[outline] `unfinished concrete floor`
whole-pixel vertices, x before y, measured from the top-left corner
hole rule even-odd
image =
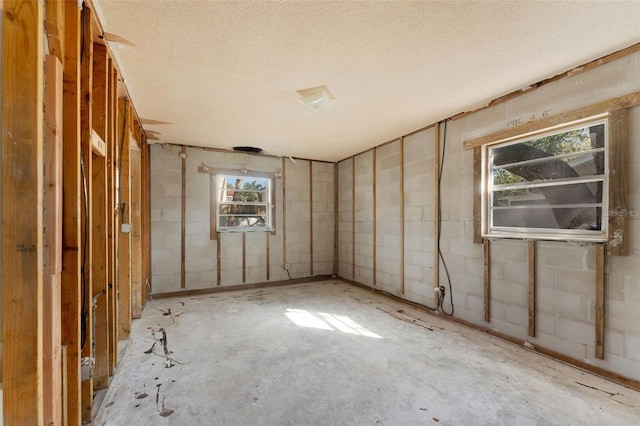
[[[141,319],[134,322],[130,343],[95,425],[391,425],[640,425],[640,393],[487,335],[425,313],[365,289],[334,280],[306,284],[149,301]],[[162,329],[166,331],[166,340],[173,366],[168,369],[161,341]]]

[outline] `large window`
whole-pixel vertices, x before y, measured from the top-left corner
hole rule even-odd
[[[608,191],[607,150],[608,118],[600,117],[566,126],[500,142],[485,146],[483,151],[484,159],[483,236],[532,238],[586,241],[605,241],[607,233]]]
[[[211,220],[215,220],[215,232],[240,232],[263,231],[273,231],[273,206],[274,198],[273,177],[266,174],[237,171],[235,172],[221,172],[212,174],[212,182],[214,189],[212,193],[212,214],[215,210]]]

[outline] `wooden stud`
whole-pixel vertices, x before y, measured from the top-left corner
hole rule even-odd
[[[339,163],[334,163],[333,173],[334,179],[334,230],[333,253],[333,274],[338,276],[339,272],[339,255],[338,251],[339,245]]]
[[[4,423],[11,425],[25,424],[42,425],[43,421],[43,300],[43,226],[42,203],[43,176],[42,172],[43,122],[43,4],[39,2],[8,1],[4,2],[4,25],[2,85],[3,89],[2,118],[2,243],[2,326]]]
[[[401,137],[399,142],[400,146],[400,167],[399,165],[400,183],[399,193],[400,201],[399,200],[400,208],[400,238],[401,242],[400,253],[400,294],[405,294],[405,250],[404,245],[405,239],[404,196],[404,137]]]
[[[128,99],[124,98],[118,101],[118,161],[119,165],[118,170],[118,221],[119,225],[118,234],[118,310],[119,314],[118,321],[118,337],[120,341],[129,338],[131,324],[131,234],[130,230],[131,220],[131,203],[130,156],[130,137],[131,110]]]
[[[181,150],[181,288],[186,288],[186,169],[187,147],[183,146]],[[214,183],[215,179],[211,182]]]
[[[314,265],[313,246],[313,161],[309,160],[309,221],[310,225],[309,228],[310,238],[309,245],[310,269],[310,275],[313,276],[314,272],[313,263]]]
[[[246,281],[246,255],[247,257],[246,250],[246,232],[242,232],[242,282],[245,283]]]
[[[599,359],[604,359],[604,332],[605,328],[604,317],[605,289],[605,248],[604,244],[597,244],[596,247],[596,306],[595,337],[595,356]]]
[[[219,234],[216,240],[216,266],[217,282],[217,286],[221,286],[221,243],[220,236]]]
[[[118,278],[118,263],[117,259],[118,247],[119,217],[117,205],[117,191],[116,182],[118,167],[118,124],[121,118],[118,114],[117,89],[117,73],[113,62],[109,57],[108,110],[109,117],[107,137],[108,197],[107,209],[109,249],[108,291],[109,355],[109,376],[113,375],[118,363],[118,302],[117,298]]]
[[[490,322],[490,259],[490,243],[488,239],[483,240],[483,267],[484,271],[483,275],[484,293],[484,322]]]
[[[373,159],[372,158],[373,168],[373,181],[372,188],[373,195],[372,214],[372,221],[373,254],[373,285],[376,286],[377,284],[377,148],[374,147],[372,151]]]
[[[92,306],[96,308],[91,311],[95,315],[93,319],[95,332],[92,351],[95,357],[94,382],[94,390],[104,389],[108,386],[109,368],[108,300],[109,296],[107,291],[108,269],[108,260],[107,181],[106,142],[108,127],[107,105],[108,85],[107,64],[108,60],[106,47],[95,43],[94,48],[93,63],[92,146],[97,137],[104,145],[101,156],[94,151],[92,158],[92,226],[91,230],[92,246]]]
[[[81,258],[80,203],[82,198],[80,164],[80,69],[79,65],[80,51],[80,10],[71,2],[65,2],[64,12],[65,16],[64,30],[65,34],[63,72],[63,224],[63,254],[61,291],[62,307],[62,342],[65,348],[63,360],[64,368],[63,373],[65,377],[63,400],[64,405],[63,422],[70,425],[81,424],[81,406],[80,371],[81,355],[80,351],[81,297]]]
[[[635,92],[620,97],[614,98],[570,111],[508,128],[477,138],[464,142],[464,149],[469,149],[515,137],[529,133],[536,132],[554,126],[591,117],[600,114],[609,113],[626,108],[632,107],[640,104],[640,92]]]
[[[628,218],[629,214],[627,201],[628,183],[628,140],[627,109],[620,109],[609,114],[609,138],[608,165],[609,187],[609,212],[603,212],[603,217],[608,217],[608,237],[607,251],[609,255],[625,256],[629,254],[628,245]]]
[[[92,208],[92,147],[91,143],[92,129],[93,73],[93,47],[92,10],[84,7],[81,12],[83,29],[81,34],[83,51],[81,51],[80,63],[81,75],[81,109],[80,128],[82,160],[81,165],[81,176],[83,188],[81,207],[81,251],[83,271],[81,284],[83,288],[83,309],[82,326],[84,330],[84,338],[82,344],[82,357],[92,357],[92,345],[94,340],[92,307],[93,281],[92,273],[93,265],[93,247],[92,231],[93,227]],[[91,422],[93,415],[93,376],[82,381],[82,419],[84,423]]]
[[[282,208],[283,228],[282,239],[283,261],[283,268],[287,263],[287,253],[286,236],[287,232],[286,227],[287,220],[286,207],[286,160],[283,156],[282,161]]]
[[[214,174],[210,174],[210,219],[210,240],[216,240],[219,236],[217,230],[217,223],[216,200],[216,177]],[[206,171],[201,171],[203,167],[199,167],[198,170],[200,172],[204,172]],[[206,173],[210,173],[207,170]]]
[[[61,288],[62,254],[62,151],[63,72],[62,65],[59,59],[52,55],[48,55],[45,64],[46,87],[45,100],[44,187],[44,263],[43,280],[44,336],[43,363],[44,373],[44,423],[48,425],[62,424],[62,381]]]
[[[355,269],[356,265],[355,258],[355,229],[356,225],[355,220],[355,211],[356,206],[355,193],[355,155],[352,158],[352,182],[351,180],[352,186],[352,218],[351,216],[352,224],[352,275],[355,279]]]
[[[435,210],[434,219],[434,237],[435,242],[434,259],[434,280],[435,288],[440,287],[440,219],[441,215],[440,208],[440,123],[435,124],[434,162],[434,206]],[[439,303],[439,293],[434,292],[434,301],[437,307]]]
[[[482,181],[482,147],[474,147],[473,150],[473,242],[480,245],[483,241],[482,236],[482,196],[483,192]]]
[[[266,281],[270,281],[270,245],[271,245],[270,241],[271,233],[266,231]]]
[[[46,1],[46,19],[45,23],[47,40],[50,54],[55,56],[59,59],[61,64],[64,59],[64,39],[65,41],[64,26],[65,18],[64,16],[65,2],[59,1]]]
[[[130,148],[130,173],[131,185],[130,189],[131,201],[131,290],[131,314],[132,318],[137,319],[141,317],[143,304],[142,293],[143,282],[142,259],[143,248],[142,243],[142,193],[141,150],[140,151],[141,139],[133,139]],[[138,138],[141,138],[140,128],[138,127],[135,133]]]
[[[536,249],[536,242],[533,240],[529,240],[528,243],[528,316],[528,335],[531,337],[535,337],[535,324],[536,320],[535,316],[536,304],[536,278],[535,271],[536,263],[535,259]]]

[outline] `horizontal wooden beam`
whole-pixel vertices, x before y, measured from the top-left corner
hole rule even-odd
[[[477,138],[464,142],[464,149],[470,149],[490,143],[496,142],[545,129],[551,127],[590,117],[599,114],[612,112],[620,109],[632,107],[640,104],[640,92],[635,92],[620,97],[614,98],[584,107],[531,122],[526,123],[505,129]]]
[[[106,157],[106,145],[105,141],[101,138],[95,130],[92,130],[91,142],[92,148],[93,153],[101,157]]]

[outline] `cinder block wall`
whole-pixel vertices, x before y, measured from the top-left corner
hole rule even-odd
[[[268,236],[261,232],[246,233],[246,251],[243,282],[242,233],[220,233],[220,286],[227,286],[284,280],[290,278],[283,268],[286,258],[292,278],[312,276],[311,267],[313,258],[313,275],[333,274],[334,186],[333,163],[313,162],[311,169],[314,181],[311,185],[310,162],[302,160],[292,161],[272,157],[210,151],[199,148],[188,148],[186,166],[186,204],[185,287],[181,288],[181,233],[182,161],[180,157],[181,147],[170,145],[153,145],[151,157],[152,252],[152,293],[164,293],[217,287],[217,240],[210,240],[210,175],[198,172],[198,166],[205,165],[211,168],[272,172],[280,175],[276,180],[276,234]],[[313,239],[311,235],[311,210],[314,218]],[[310,189],[313,189],[313,207],[311,201]],[[286,211],[282,201],[286,196]]]
[[[557,80],[516,98],[448,122],[439,129],[446,143],[441,185],[441,249],[450,273],[456,317],[633,379],[640,380],[640,106],[629,109],[628,195],[630,256],[606,256],[605,325],[605,360],[595,358],[595,246],[559,242],[537,242],[537,275],[536,338],[528,338],[528,273],[527,242],[516,240],[498,240],[491,242],[491,279],[490,322],[484,322],[482,245],[473,243],[472,196],[473,151],[463,149],[463,142],[506,128],[509,121],[521,118],[526,121],[545,112],[554,115],[640,90],[640,54],[636,53],[590,70]],[[399,240],[400,207],[399,202],[399,140],[376,147],[376,223],[365,223],[372,214],[364,209],[373,209],[370,198],[373,172],[373,156],[370,151],[339,161],[339,275],[373,287],[370,268],[372,263],[373,225],[376,230],[375,286],[409,300],[433,306],[435,234],[435,186],[434,165],[435,131],[431,128],[404,138],[404,241]],[[354,188],[355,192],[355,247],[351,233]],[[445,269],[440,267],[440,283],[448,287]],[[399,262],[400,243],[404,248],[404,266]],[[452,309],[447,295],[444,308],[448,312]],[[351,178],[352,164],[356,164],[355,181]],[[404,278],[404,295],[401,291],[401,270]],[[355,250],[355,266],[351,261]]]

